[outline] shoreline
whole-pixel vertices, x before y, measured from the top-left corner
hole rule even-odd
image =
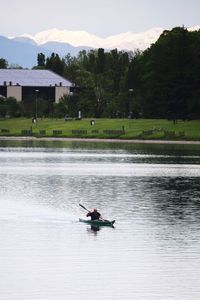
[[[187,141],[181,140],[183,141],[177,140],[179,141],[171,140],[152,140],[126,139],[109,139],[89,138],[75,138],[55,137],[32,137],[30,136],[26,137],[22,136],[16,137],[0,136],[0,141],[12,140],[21,141],[25,140],[30,141],[62,141],[69,142],[73,141],[84,142],[95,142],[100,143],[98,142],[107,143],[123,143],[142,144],[181,144],[186,145],[184,144],[193,145],[200,145],[200,141]]]

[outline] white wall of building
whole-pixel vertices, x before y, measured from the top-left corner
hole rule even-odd
[[[65,95],[69,95],[70,93],[70,88],[68,87],[58,86],[56,87],[55,88],[55,102],[58,103],[60,98],[64,96]]]
[[[16,98],[16,99],[18,102],[22,101],[22,87],[20,86],[7,86],[7,99],[8,97],[12,97]]]

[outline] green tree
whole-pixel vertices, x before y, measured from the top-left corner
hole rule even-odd
[[[97,52],[96,67],[96,73],[99,74],[104,73],[106,64],[106,57],[104,51],[104,49],[100,48],[99,48]]]
[[[65,66],[65,62],[64,59],[61,59],[58,54],[52,53],[50,57],[47,57],[46,61],[46,65],[45,68],[51,70],[60,75],[63,75]]]
[[[20,111],[20,107],[18,102],[17,102],[16,98],[12,97],[8,97],[6,101],[7,111],[7,112],[10,117],[19,117],[21,115]]]
[[[0,69],[7,69],[8,65],[8,63],[4,58],[0,58]]]
[[[0,117],[5,118],[6,114],[7,114],[7,110],[6,99],[2,97],[0,97]]]
[[[65,97],[62,97],[59,102],[60,103],[54,103],[53,110],[54,117],[65,118],[63,117],[67,114],[69,114],[69,112],[67,100]]]
[[[42,53],[38,53],[37,59],[37,63],[38,67],[44,68],[45,67],[46,59],[44,54]]]
[[[156,43],[140,55],[137,56],[134,61],[134,66],[136,78],[136,88],[138,99],[142,99],[142,104],[145,116],[150,117],[164,117],[170,111],[178,117],[184,118],[193,111],[199,98],[200,92],[199,79],[200,55],[200,32],[189,32],[183,27],[178,27],[168,31],[164,31]],[[191,100],[193,104],[191,106]]]

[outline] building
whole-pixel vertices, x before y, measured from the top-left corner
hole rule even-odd
[[[15,69],[0,69],[0,95],[7,98],[10,97],[14,97],[18,101],[24,101],[24,102],[33,100],[36,96],[39,98],[58,103],[60,98],[65,95],[69,95],[70,89],[73,85],[71,82],[49,70],[37,70]]]

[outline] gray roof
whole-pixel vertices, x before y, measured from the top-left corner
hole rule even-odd
[[[13,86],[18,84],[22,86],[53,86],[57,85],[59,86],[61,82],[63,86],[68,87],[72,86],[72,83],[59,75],[58,75],[51,71],[47,70],[36,70],[16,69],[0,69],[0,86],[4,85],[5,80],[6,81],[8,86],[11,81]]]

